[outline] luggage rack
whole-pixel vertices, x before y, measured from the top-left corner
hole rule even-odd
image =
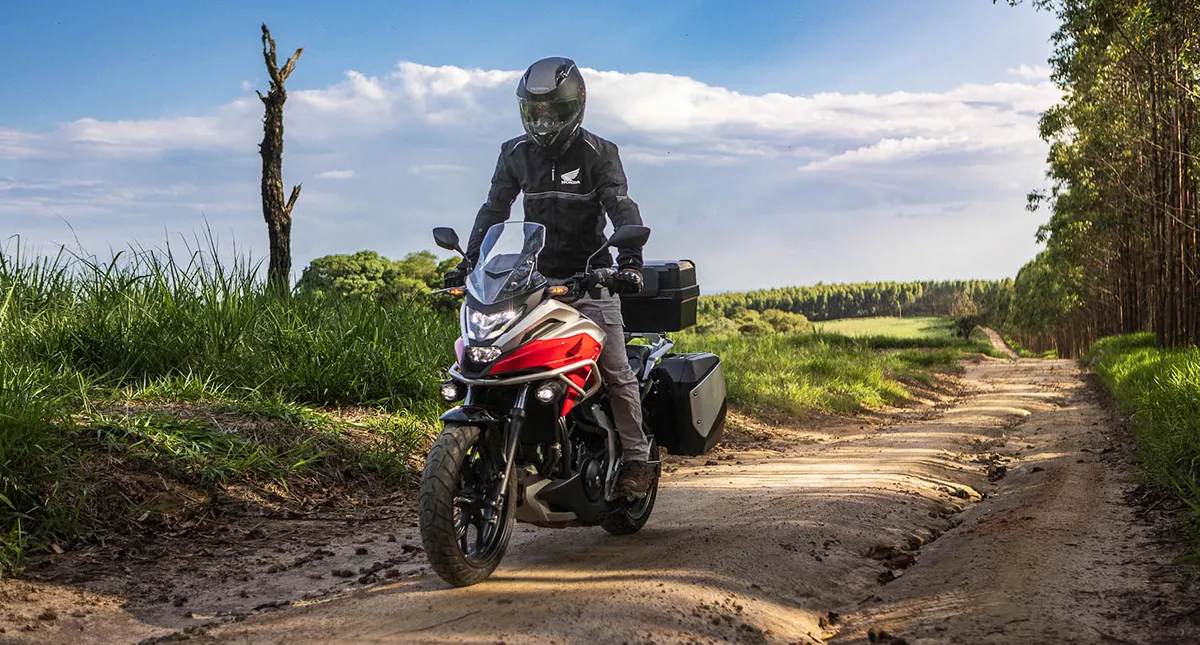
[[[628,340],[639,339],[648,341],[649,351],[643,359],[640,373],[635,374],[640,382],[644,384],[649,382],[650,375],[657,363],[673,349],[675,345],[674,341],[670,340],[665,334],[656,332],[633,332],[625,334],[627,347],[629,347]]]

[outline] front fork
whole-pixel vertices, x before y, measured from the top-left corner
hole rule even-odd
[[[506,433],[502,469],[498,491],[488,503],[488,522],[494,524],[498,519],[509,491],[508,483],[512,476],[521,428],[526,417],[526,408],[529,384],[521,385],[509,416],[508,432]],[[609,464],[605,488],[605,498],[611,501],[614,495],[621,458],[618,437],[614,421],[602,410],[596,410],[597,416],[606,434],[605,446]],[[561,428],[564,436],[559,440],[569,445],[569,438],[565,436],[565,427]],[[658,463],[657,455],[651,455],[656,467]]]
[[[489,502],[489,511],[487,519],[490,523],[495,523],[498,519],[509,490],[508,483],[511,477],[515,461],[516,451],[519,444],[520,430],[526,416],[525,410],[529,386],[525,384],[520,386],[517,397],[510,414],[503,461],[498,493]]]

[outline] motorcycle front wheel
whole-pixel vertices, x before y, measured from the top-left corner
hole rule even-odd
[[[421,482],[419,497],[420,530],[423,544],[431,566],[440,577],[451,585],[462,587],[473,585],[485,580],[498,566],[506,551],[513,529],[513,492],[516,487],[511,485],[499,512],[492,509],[503,466],[483,442],[480,427],[451,425],[445,427],[429,453]]]

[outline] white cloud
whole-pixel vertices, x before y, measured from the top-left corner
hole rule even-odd
[[[42,142],[42,137],[36,134],[23,132],[18,130],[0,127],[0,159],[22,159],[35,156]]]
[[[1015,68],[1010,68],[1006,70],[1008,74],[1029,80],[1046,80],[1050,78],[1051,73],[1048,67],[1041,65],[1032,65],[1023,64]]]
[[[316,179],[324,179],[337,180],[354,178],[357,173],[353,170],[327,170],[316,175]]]
[[[968,137],[931,139],[919,137],[901,139],[887,138],[869,146],[858,148],[818,161],[811,162],[801,168],[805,171],[840,171],[867,164],[880,164],[919,157],[942,150],[968,147],[971,142]]]
[[[945,92],[839,93],[750,95],[669,74],[584,71],[589,87],[587,127],[620,143],[631,187],[648,223],[656,228],[651,254],[688,256],[711,263],[708,288],[747,287],[765,279],[750,263],[734,262],[728,254],[739,237],[774,236],[796,225],[795,247],[812,253],[799,267],[828,258],[829,274],[773,275],[778,284],[889,276],[860,274],[863,266],[879,266],[879,251],[859,265],[845,263],[865,248],[862,222],[875,222],[872,234],[882,235],[894,226],[921,227],[924,218],[894,217],[965,209],[957,216],[1004,225],[1003,213],[1022,214],[1024,192],[1040,184],[1045,147],[1037,138],[1037,115],[1060,96],[1036,67],[1020,66],[1013,73],[1032,82],[969,84]],[[333,181],[306,189],[296,206],[293,250],[297,267],[322,254],[372,248],[393,256],[429,246],[428,227],[450,223],[465,231],[486,192],[500,142],[519,133],[513,89],[520,72],[425,66],[404,62],[380,77],[348,72],[340,83],[321,89],[292,89],[286,111],[285,181],[354,178],[353,188]],[[189,231],[216,220],[241,233],[240,245],[260,249],[257,145],[261,137],[261,103],[253,96],[240,98],[203,114],[158,119],[103,121],[84,117],[44,133],[0,129],[0,218],[60,215],[72,223],[85,244],[122,246],[127,235],[160,240],[164,229]],[[1000,239],[1025,241],[975,255],[992,263],[985,267],[920,245],[904,251],[916,278],[1011,274],[1033,252],[1033,224],[1013,216]],[[24,233],[58,239],[42,223]],[[829,219],[861,222],[848,230],[829,226]],[[959,243],[984,246],[991,241],[977,236]],[[848,235],[853,229],[861,239],[819,237]]]

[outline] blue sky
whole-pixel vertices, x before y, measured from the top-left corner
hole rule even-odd
[[[594,107],[586,125],[622,145],[633,194],[656,233],[650,252],[686,255],[711,264],[714,288],[893,278],[998,277],[1011,274],[1036,251],[1032,237],[1040,216],[1023,213],[1023,194],[1040,184],[1045,146],[1036,140],[1036,114],[1057,96],[1043,73],[1054,23],[1044,14],[980,0],[866,0],[854,2],[466,3],[344,2],[110,2],[13,3],[0,18],[0,239],[15,233],[42,249],[77,238],[92,251],[121,247],[132,238],[147,244],[209,224],[255,254],[266,248],[256,225],[254,87],[264,87],[257,26],[267,21],[284,53],[306,47],[290,87],[286,181],[306,183],[296,214],[296,264],[326,253],[374,248],[394,256],[424,246],[430,224],[449,223],[465,229],[483,194],[499,140],[518,133],[509,76],[543,55],[568,55],[588,69]],[[743,260],[767,249],[785,268],[769,276],[743,269]],[[731,217],[740,223],[735,235],[718,236]]]

